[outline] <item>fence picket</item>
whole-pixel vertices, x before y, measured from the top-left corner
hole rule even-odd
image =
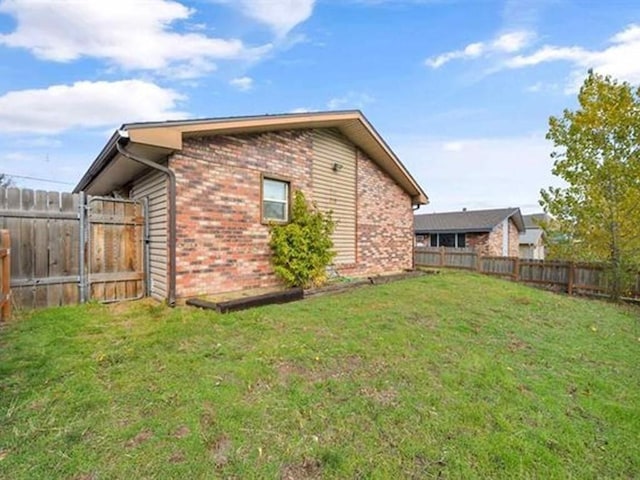
[[[11,261],[10,244],[10,236],[8,230],[0,230],[0,321],[9,319],[11,312],[11,304],[12,302],[10,286]]]

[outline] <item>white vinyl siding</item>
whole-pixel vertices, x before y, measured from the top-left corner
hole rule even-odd
[[[132,187],[130,195],[132,199],[147,198],[147,212],[149,228],[149,241],[148,247],[150,258],[150,295],[157,299],[163,300],[167,298],[168,249],[167,244],[168,210],[168,196],[166,176],[161,172],[152,171],[148,174],[136,180]]]
[[[335,264],[352,264],[356,262],[356,153],[355,146],[342,136],[337,130],[329,129],[319,129],[314,131],[312,176],[313,192],[313,199],[320,210],[333,211],[333,218],[336,224],[333,236],[334,247],[336,251]]]

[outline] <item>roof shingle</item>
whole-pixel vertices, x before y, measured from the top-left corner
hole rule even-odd
[[[546,221],[550,218],[547,214],[543,213],[537,213],[535,214],[523,215],[524,224],[527,229],[531,228],[532,229],[540,229],[540,222]]]
[[[500,223],[507,218],[512,218],[516,226],[520,232],[525,231],[524,223],[519,208],[505,208],[503,209],[480,210],[470,211],[461,211],[415,215],[414,220],[414,226],[416,233],[442,233],[465,232],[489,232]]]

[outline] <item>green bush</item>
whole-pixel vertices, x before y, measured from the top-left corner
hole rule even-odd
[[[270,246],[273,252],[272,262],[274,266],[275,273],[289,286],[307,287],[320,285],[326,281],[326,269],[331,263],[335,255],[331,238],[334,228],[334,224],[330,212],[326,213],[321,212],[314,206],[309,205],[301,191],[295,191],[291,213],[291,221],[287,224],[271,224],[271,231]]]

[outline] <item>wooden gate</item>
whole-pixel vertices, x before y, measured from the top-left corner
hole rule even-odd
[[[110,302],[141,298],[146,295],[145,274],[145,246],[146,228],[143,202],[101,197],[89,197],[87,205],[87,247],[87,285],[89,298],[103,302]]]
[[[81,193],[62,193],[13,188],[0,188],[0,229],[8,229],[10,240],[10,284],[12,305],[18,308],[32,308],[73,304],[93,300],[109,302],[143,297],[147,291],[145,281],[146,263],[144,247],[146,232],[144,201],[135,201],[98,197],[88,197]]]

